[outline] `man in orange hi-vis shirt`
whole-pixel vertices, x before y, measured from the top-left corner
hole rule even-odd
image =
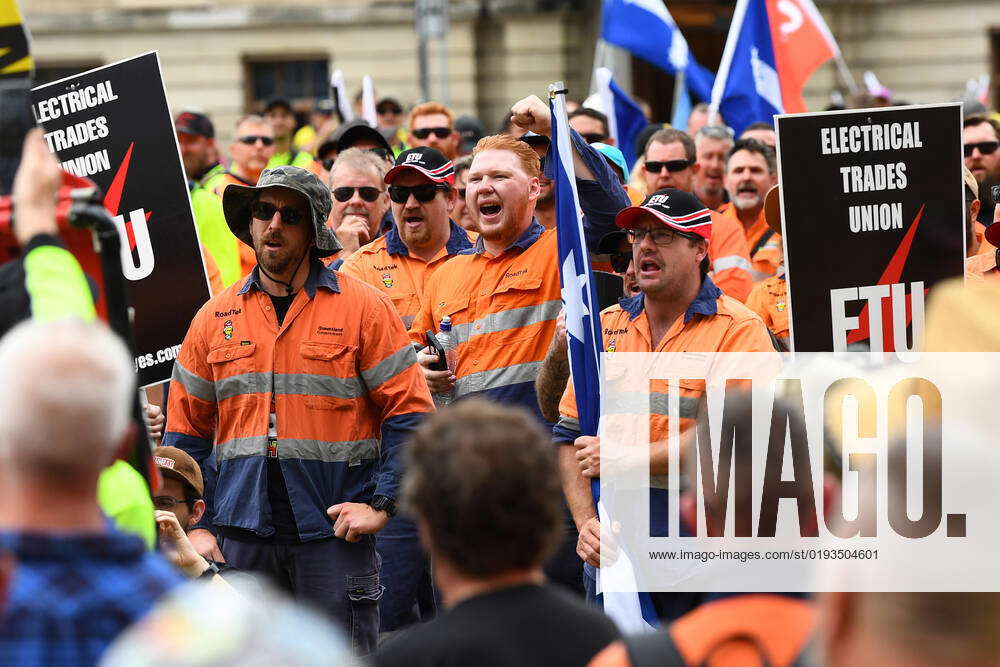
[[[647,186],[646,191],[651,193],[664,188],[675,188],[689,193],[693,192],[695,175],[700,171],[695,145],[691,137],[682,131],[668,128],[660,130],[652,135],[647,143],[643,160],[643,172]],[[747,253],[745,238],[738,223],[722,217],[713,211],[713,233],[709,245],[709,252],[713,281],[726,294],[740,301],[745,300],[752,286],[750,259]]]
[[[769,227],[764,216],[764,202],[766,193],[776,183],[777,171],[775,153],[769,146],[752,139],[739,139],[729,152],[726,167],[725,185],[731,201],[719,210],[724,217],[738,222],[743,230],[751,263],[754,282],[759,282],[776,274],[780,262],[779,253],[781,242],[781,236]]]

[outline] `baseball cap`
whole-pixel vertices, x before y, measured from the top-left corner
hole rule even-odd
[[[765,196],[764,207],[764,214],[765,220],[769,228],[778,234],[782,234],[782,223],[780,205],[780,190],[777,184],[769,189]]]
[[[474,116],[464,115],[455,120],[454,125],[454,129],[460,136],[460,151],[464,153],[471,153],[480,139],[486,135],[485,127]]]
[[[186,111],[177,115],[175,119],[175,130],[182,133],[206,137],[209,139],[214,139],[214,127],[207,115],[196,112]]]
[[[335,112],[336,108],[335,102],[331,99],[320,99],[314,104],[313,112],[327,115],[331,115]]]
[[[396,160],[395,165],[386,175],[384,180],[389,185],[396,177],[405,170],[410,169],[417,171],[436,183],[445,183],[453,186],[455,181],[455,172],[453,163],[437,150],[430,147],[416,147],[400,153]]]
[[[289,113],[293,113],[293,109],[290,102],[286,98],[277,97],[269,100],[264,109],[264,113],[266,114],[277,108],[285,108]]]
[[[153,458],[156,465],[165,476],[174,478],[188,485],[201,497],[204,492],[204,486],[202,473],[199,466],[190,455],[178,448],[170,446],[159,446],[153,450]]]
[[[390,145],[382,134],[362,119],[355,119],[340,126],[332,138],[336,145],[337,153],[342,152],[356,143],[363,140],[370,141],[389,152],[390,156],[392,152]]]
[[[263,171],[256,186],[228,185],[223,192],[223,210],[226,221],[233,234],[243,242],[252,247],[253,245],[250,229],[251,206],[260,191],[270,187],[281,187],[300,193],[310,204],[317,256],[326,256],[342,249],[334,233],[324,225],[332,206],[330,190],[318,177],[307,170],[296,166],[284,165]]]
[[[376,113],[382,114],[387,113],[402,114],[403,109],[399,102],[395,99],[390,97],[387,97],[380,100],[376,105]]]
[[[622,151],[618,147],[599,142],[596,142],[589,145],[593,148],[600,152],[607,161],[620,169],[622,178],[627,180],[630,173]]]
[[[640,219],[648,214],[669,227],[688,236],[696,235],[710,241],[712,229],[711,213],[699,199],[690,193],[673,188],[663,188],[649,195],[640,206],[627,207],[617,214],[615,222],[620,229],[631,229],[636,227]]]

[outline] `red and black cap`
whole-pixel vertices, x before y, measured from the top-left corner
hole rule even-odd
[[[672,188],[664,188],[649,195],[640,206],[632,206],[619,211],[615,220],[617,227],[624,229],[634,228],[642,217],[650,215],[668,227],[689,236],[698,236],[710,241],[712,230],[712,219],[710,210],[693,194]]]
[[[214,139],[214,127],[207,115],[196,112],[186,111],[177,115],[175,119],[175,131],[205,137],[209,139]]]
[[[386,175],[384,181],[390,185],[398,175],[407,169],[412,169],[422,174],[432,181],[438,183],[445,183],[453,186],[455,181],[455,171],[453,163],[437,150],[430,147],[416,147],[400,153],[396,160],[395,165]]]

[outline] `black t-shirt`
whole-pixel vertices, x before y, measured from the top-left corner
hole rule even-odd
[[[586,665],[597,653],[620,636],[615,624],[597,609],[586,606],[582,601],[552,586],[523,585],[490,592],[462,601],[447,613],[430,623],[414,626],[402,635],[387,642],[375,655],[376,667],[541,667]]]

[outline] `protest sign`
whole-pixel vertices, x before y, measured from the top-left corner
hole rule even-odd
[[[105,194],[103,204],[114,220],[122,240],[121,258],[133,320],[135,362],[141,387],[168,379],[188,325],[199,307],[209,298],[209,288],[180,155],[160,71],[158,53],[151,52],[35,88],[32,92],[32,108],[36,119],[45,129],[45,138],[65,171],[93,180]],[[72,250],[80,249],[81,237],[70,234],[67,242]],[[80,258],[88,274],[95,264]]]
[[[966,237],[962,172],[961,109],[958,103],[777,116],[779,172],[791,335],[795,352],[841,351],[857,347],[901,353],[918,348],[923,334],[924,294],[940,279],[963,275]]]

